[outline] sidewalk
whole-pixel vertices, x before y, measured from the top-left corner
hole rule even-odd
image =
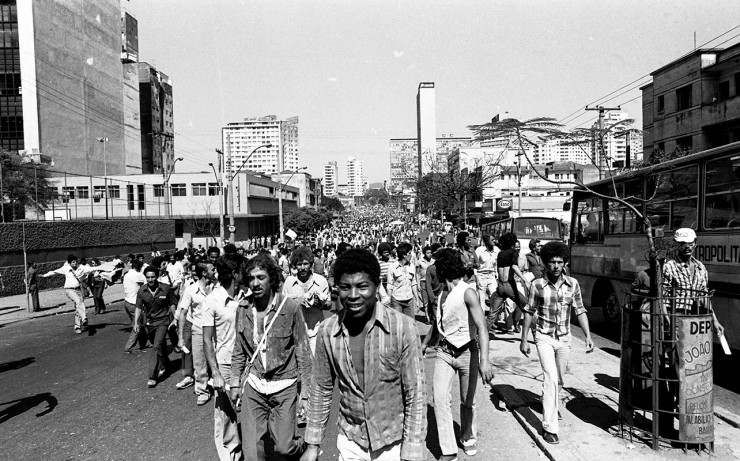
[[[0,297],[0,325],[4,325],[15,322],[25,320],[50,316],[70,312],[74,312],[74,307],[71,302],[67,297],[63,289],[46,290],[39,293],[39,298],[41,309],[39,312],[29,313],[27,309],[27,302],[25,294],[12,296]],[[114,284],[105,290],[103,297],[107,305],[123,300],[123,284]],[[92,298],[85,298],[85,307],[92,308],[93,303]]]
[[[495,368],[494,390],[549,459],[554,460],[592,460],[597,458],[603,461],[628,457],[632,459],[681,459],[698,455],[691,451],[686,454],[680,449],[665,448],[654,452],[649,445],[634,437],[631,442],[628,435],[623,439],[619,435],[618,412],[619,390],[619,359],[597,348],[593,353],[586,354],[584,341],[575,337],[569,363],[569,372],[565,375],[560,436],[560,444],[550,445],[542,440],[541,409],[539,399],[542,387],[542,372],[534,343],[529,357],[525,357],[519,350],[520,335],[500,335],[491,342],[492,357]],[[723,419],[722,410],[716,407],[714,457],[723,460],[740,459],[740,430]],[[709,456],[705,451],[701,456]]]

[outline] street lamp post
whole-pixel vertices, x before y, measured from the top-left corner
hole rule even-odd
[[[279,220],[279,243],[283,243],[284,239],[284,224],[283,211],[282,198],[283,192],[282,171],[278,176],[278,182],[279,186],[278,190]],[[288,179],[285,183],[287,185],[295,174],[299,171],[306,170],[308,167],[302,167],[292,172]]]
[[[108,211],[108,194],[107,171],[107,160],[106,145],[109,141],[109,138],[105,137],[98,137],[96,141],[103,143],[104,165],[104,186],[105,204],[105,208],[106,220],[110,219],[109,218]]]
[[[165,200],[165,216],[168,220],[171,216],[171,209],[169,185],[169,180],[171,176],[174,171],[176,163],[183,160],[182,156],[175,159],[175,160],[170,167],[168,173],[163,169],[164,186]]]
[[[230,238],[230,243],[234,243],[235,237],[235,232],[230,230],[235,228],[234,203],[234,194],[233,181],[252,155],[258,150],[264,147],[270,148],[273,145],[269,143],[255,147],[252,151],[245,159],[233,175],[228,171],[229,208]],[[229,161],[229,167],[232,168],[232,159],[230,143],[230,135],[227,133],[227,153]]]

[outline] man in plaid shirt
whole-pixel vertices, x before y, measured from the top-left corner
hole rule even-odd
[[[589,325],[578,281],[564,274],[563,269],[569,254],[568,247],[561,242],[549,242],[542,249],[540,254],[546,270],[545,277],[534,280],[531,285],[528,304],[524,309],[525,313],[524,326],[522,330],[520,349],[525,356],[529,356],[530,348],[527,337],[534,314],[538,313],[535,342],[544,376],[542,401],[543,409],[543,438],[547,443],[555,444],[559,443],[558,433],[559,429],[559,393],[563,386],[563,376],[566,371],[571,348],[570,321],[572,308],[585,335],[586,352],[592,352],[594,345],[590,333]]]

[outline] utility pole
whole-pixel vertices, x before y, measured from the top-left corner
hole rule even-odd
[[[230,239],[230,243],[234,244],[235,235],[234,200],[233,177],[230,170],[227,173],[228,185],[229,207],[229,221]],[[231,171],[233,163],[230,145],[230,133],[227,133],[226,140],[226,149],[228,160],[228,167]]]
[[[219,221],[220,231],[219,236],[222,244],[225,233],[224,212],[224,202],[225,198],[224,194],[223,175],[223,152],[216,148],[216,152],[218,156],[218,173],[216,176],[218,186],[219,204]]]
[[[281,132],[281,144],[278,150],[278,186],[279,184],[278,190],[279,234],[279,239],[278,243],[284,243],[284,232],[283,209],[282,197],[283,191],[282,180],[282,176],[284,152],[284,144],[282,141],[282,129]]]
[[[518,197],[518,217],[522,217],[521,200],[522,191],[521,186],[521,179],[522,181],[521,172],[521,153],[517,153],[517,175]]]
[[[598,146],[599,150],[598,156],[599,156],[598,166],[599,172],[599,178],[603,179],[605,171],[607,166],[606,161],[606,156],[604,148],[604,112],[609,111],[621,110],[620,106],[613,108],[607,108],[603,106],[591,107],[586,106],[585,111],[598,111],[599,135],[599,142]]]

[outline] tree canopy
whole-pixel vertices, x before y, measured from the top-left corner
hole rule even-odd
[[[387,191],[383,189],[369,189],[364,193],[365,204],[370,205],[379,205],[384,206],[388,205],[390,197]]]
[[[322,200],[321,202],[322,206],[329,210],[333,211],[337,211],[339,212],[344,211],[345,207],[338,198],[332,197],[322,196]]]
[[[2,190],[0,194],[0,199],[3,203],[3,212],[2,221],[6,222],[25,217],[25,208],[36,206],[37,202],[40,206],[45,206],[52,200],[56,190],[48,184],[49,172],[31,163],[27,163],[23,157],[16,153],[0,150],[0,170],[2,170]]]
[[[318,211],[308,207],[301,207],[290,211],[285,217],[284,223],[287,228],[290,228],[302,235],[313,233],[322,227],[330,223],[333,216],[331,212],[327,210]]]

